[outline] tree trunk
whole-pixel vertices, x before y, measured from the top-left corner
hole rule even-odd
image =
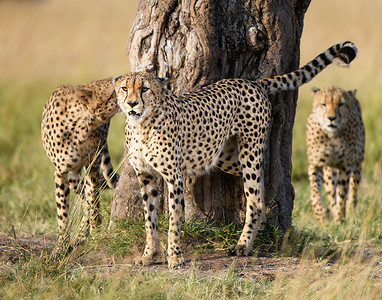
[[[152,72],[160,77],[170,77],[172,91],[177,95],[200,88],[224,78],[236,78],[257,79],[285,73],[299,67],[299,49],[304,15],[311,0],[148,0],[139,0],[136,18],[129,37],[127,49],[133,71],[144,70]],[[267,221],[283,231],[290,227],[294,196],[294,191],[291,180],[292,133],[296,108],[297,92],[282,93],[271,99],[273,106],[273,122],[265,162],[265,172],[266,202],[268,206]],[[208,175],[187,180],[185,196],[186,200],[186,219],[196,215],[201,215],[218,222],[230,222],[241,223],[244,216],[245,199],[243,195],[241,178],[215,171]],[[113,202],[112,216],[121,217],[133,217],[142,215],[141,203],[138,199],[138,186],[129,164],[125,162]]]

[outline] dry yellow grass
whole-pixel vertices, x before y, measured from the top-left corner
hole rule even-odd
[[[125,73],[129,71],[128,61],[125,49],[127,39],[136,10],[136,1],[80,0],[46,0],[44,1],[0,1],[0,39],[1,43],[0,52],[0,80],[24,82],[32,82],[38,80],[47,80],[59,84],[69,80],[73,83],[79,83],[92,79],[105,77]]]

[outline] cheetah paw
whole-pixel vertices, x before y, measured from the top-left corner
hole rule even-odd
[[[181,268],[185,266],[185,262],[183,254],[177,255],[174,254],[174,255],[168,257],[168,265],[169,269],[176,269]]]
[[[252,253],[251,249],[249,249],[244,245],[231,245],[227,250],[227,254],[230,256],[251,256],[252,254]]]
[[[133,260],[133,265],[141,265],[146,266],[154,264],[155,262],[152,255],[146,255],[148,256],[143,255],[142,257],[141,255],[136,257]]]

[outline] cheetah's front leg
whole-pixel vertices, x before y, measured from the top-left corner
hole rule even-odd
[[[157,212],[159,199],[158,190],[156,179],[152,174],[144,173],[137,172],[139,182],[141,187],[141,191],[143,200],[145,221],[146,237],[146,243],[144,251],[142,256],[136,257],[133,262],[136,264],[140,264],[147,265],[151,264],[155,261],[153,259],[158,250],[159,243],[157,230],[158,222],[158,216]]]
[[[323,179],[325,191],[328,199],[329,199],[330,207],[331,211],[334,212],[337,204],[336,193],[338,171],[334,168],[332,167],[327,166],[323,167]]]
[[[340,222],[344,220],[345,218],[345,205],[349,187],[349,178],[348,174],[352,172],[348,169],[344,168],[340,169],[338,175],[337,190],[337,194],[336,196],[337,200],[337,204],[333,213],[334,217],[335,222]]]
[[[182,175],[177,175],[171,180],[167,181],[168,189],[169,215],[170,220],[169,220],[168,243],[168,252],[167,252],[169,268],[174,268],[184,266],[185,262],[184,257],[183,250],[181,246],[181,218],[184,208],[183,180]]]
[[[310,184],[310,197],[316,220],[319,225],[323,225],[326,222],[328,214],[328,210],[323,202],[321,194],[321,190],[323,181],[323,175],[322,168],[314,166],[315,165],[310,165],[308,171],[309,178]]]

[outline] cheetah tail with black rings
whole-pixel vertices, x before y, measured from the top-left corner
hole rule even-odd
[[[273,94],[280,91],[292,90],[312,80],[315,76],[332,63],[341,67],[347,67],[353,61],[356,56],[358,51],[355,45],[351,41],[340,43],[332,46],[301,68],[295,71],[280,76],[276,76],[272,78],[259,80],[261,82],[262,86],[268,93]]]

